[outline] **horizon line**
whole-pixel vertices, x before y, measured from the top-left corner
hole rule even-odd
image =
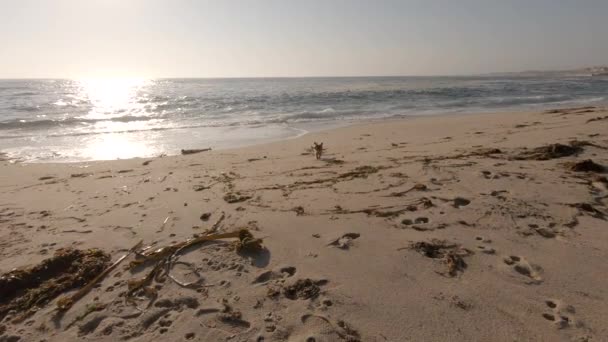
[[[184,76],[160,76],[156,77],[134,76],[118,76],[109,78],[130,78],[153,79],[296,79],[335,78],[405,78],[403,77],[418,78],[445,77],[480,77],[487,76],[510,75],[533,73],[560,73],[580,71],[594,67],[582,67],[574,69],[544,70],[505,71],[464,74],[439,74],[417,75],[342,75],[338,76],[334,75],[314,76]],[[0,77],[0,80],[71,80],[104,78],[97,76],[92,77],[12,77],[8,78]]]

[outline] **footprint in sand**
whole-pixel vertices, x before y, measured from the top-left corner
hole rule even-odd
[[[414,220],[415,225],[416,224],[425,224],[429,222],[429,219],[426,217],[419,217]]]
[[[264,284],[272,280],[287,278],[293,276],[296,272],[296,268],[292,266],[285,266],[275,270],[266,271],[259,274],[254,280],[251,284]]]
[[[343,321],[337,321],[335,322],[328,318],[320,315],[310,314],[306,314],[301,317],[301,325],[297,326],[289,337],[289,341],[316,342],[349,341],[361,341],[358,332]]]
[[[496,253],[496,250],[494,248],[488,247],[482,245],[478,245],[480,246],[477,246],[477,249],[481,251],[482,253],[492,255]]]
[[[207,326],[210,327],[218,328],[222,330],[227,331],[233,334],[240,333],[250,328],[251,327],[251,323],[243,319],[240,311],[228,311],[230,312],[219,313],[215,318],[215,322],[209,322],[208,322]],[[214,323],[216,322],[219,323],[219,327]]]
[[[567,305],[559,300],[546,300],[545,303],[547,310],[550,309],[550,313],[546,312],[542,314],[542,317],[556,325],[557,329],[563,329],[572,326],[581,324],[576,324],[574,317],[575,312],[575,308],[571,305]]]
[[[506,265],[511,266],[513,270],[522,275],[527,277],[532,280],[527,284],[540,284],[543,280],[539,273],[543,272],[541,267],[537,265],[529,263],[525,258],[518,256],[510,256],[503,259],[503,261]]]
[[[477,248],[482,253],[492,255],[496,254],[496,250],[495,249],[488,246],[480,245],[478,245]],[[476,236],[475,239],[480,242],[487,243],[485,244],[489,244],[493,241],[491,239],[487,239],[480,236]]]

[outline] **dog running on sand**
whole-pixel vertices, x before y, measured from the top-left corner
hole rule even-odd
[[[314,142],[312,148],[315,153],[316,160],[317,159],[321,159],[322,154],[323,150],[323,143],[318,144],[317,142]]]

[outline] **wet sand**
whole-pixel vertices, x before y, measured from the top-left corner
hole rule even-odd
[[[369,123],[310,134],[296,139],[239,149],[205,152],[183,156],[71,164],[12,164],[0,161],[0,273],[30,267],[70,248],[85,250],[97,247],[115,261],[139,241],[157,248],[197,236],[247,229],[256,238],[263,238],[264,249],[237,253],[233,239],[205,243],[181,252],[170,271],[174,279],[160,276],[149,283],[154,295],[128,295],[128,281],[145,276],[154,266],[127,269],[133,254],[63,315],[56,314],[57,297],[26,314],[15,309],[0,315],[0,341],[117,341],[485,341],[608,341],[608,291],[604,282],[608,271],[608,183],[604,167],[608,165],[608,110],[588,107],[529,113],[427,117]],[[323,142],[326,149],[319,161],[309,149],[314,141]],[[0,296],[0,309],[9,302],[8,296]]]

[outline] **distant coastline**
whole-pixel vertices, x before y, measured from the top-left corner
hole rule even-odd
[[[556,70],[532,70],[513,72],[496,72],[481,74],[482,76],[499,77],[519,76],[522,77],[564,77],[597,76],[599,75],[604,76],[608,75],[608,66],[591,66],[593,67],[588,67],[572,69]]]

